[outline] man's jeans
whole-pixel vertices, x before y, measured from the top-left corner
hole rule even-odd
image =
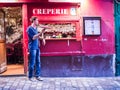
[[[31,78],[35,75],[35,77],[36,77],[40,76],[41,68],[40,55],[40,50],[38,49],[36,50],[30,50],[29,63],[29,69],[28,67],[29,71],[28,77]]]

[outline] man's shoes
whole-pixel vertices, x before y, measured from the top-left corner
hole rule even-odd
[[[34,82],[37,81],[33,78],[29,78],[30,81]]]
[[[44,80],[40,77],[36,77],[36,80],[41,81],[42,81]]]

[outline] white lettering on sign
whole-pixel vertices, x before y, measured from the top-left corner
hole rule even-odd
[[[67,9],[48,9],[42,8],[44,9],[33,9],[33,14],[38,15],[51,14],[55,15],[58,14],[62,14],[66,15],[69,14],[69,10]]]

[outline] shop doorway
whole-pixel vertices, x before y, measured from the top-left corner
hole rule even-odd
[[[5,71],[0,74],[2,75],[17,75],[24,74],[24,65],[23,50],[23,38],[22,34],[23,36],[22,32],[23,34],[22,25],[22,7],[1,7],[0,10],[4,12],[4,25],[3,29],[4,28],[5,35],[5,39],[6,55],[6,63],[7,69]]]

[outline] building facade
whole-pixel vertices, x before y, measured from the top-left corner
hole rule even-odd
[[[41,48],[41,54],[42,72],[42,76],[89,76],[114,76],[115,74],[115,39],[114,18],[114,1],[112,0],[80,0],[75,2],[74,0],[63,1],[59,0],[43,0],[45,1],[39,0],[35,1],[35,2],[31,0],[21,0],[15,1],[10,0],[12,1],[2,2],[0,0],[1,4],[0,7],[21,7],[22,31],[22,43],[23,47],[24,69],[24,73],[27,73],[28,63],[28,40],[26,32],[26,30],[30,23],[28,19],[32,16],[37,16],[41,25],[46,25],[52,27],[52,29],[46,30],[46,32],[44,36],[46,39],[46,45],[41,45],[40,50]],[[3,66],[7,66],[4,62]]]

